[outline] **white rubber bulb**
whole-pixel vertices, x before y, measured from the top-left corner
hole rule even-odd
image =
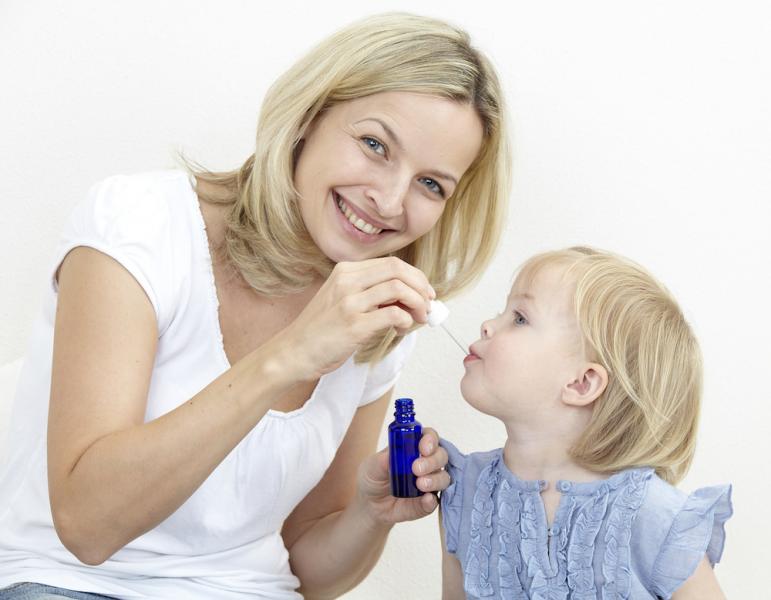
[[[428,314],[428,325],[432,327],[436,327],[446,320],[450,312],[444,303],[438,300],[430,300],[430,310]]]

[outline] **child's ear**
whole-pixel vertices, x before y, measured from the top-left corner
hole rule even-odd
[[[576,379],[565,385],[562,391],[562,400],[565,404],[573,406],[588,406],[604,392],[608,382],[608,375],[606,369],[601,365],[594,363],[589,363],[584,365],[578,373]]]

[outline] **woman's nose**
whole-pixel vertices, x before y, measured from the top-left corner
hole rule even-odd
[[[387,181],[383,181],[381,185],[376,189],[371,189],[368,195],[375,205],[379,215],[385,218],[391,218],[400,216],[403,212],[404,203],[409,189],[409,182],[394,179]]]
[[[383,194],[373,195],[373,200],[376,206],[378,214],[384,218],[391,218],[400,216],[403,212],[403,197],[395,193],[385,193]]]

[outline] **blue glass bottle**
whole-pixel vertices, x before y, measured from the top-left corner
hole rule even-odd
[[[400,398],[395,401],[395,419],[389,426],[389,461],[391,485],[391,492],[394,497],[408,498],[421,496],[422,492],[416,487],[416,477],[412,471],[412,464],[419,456],[419,443],[422,436],[422,426],[415,418],[413,400],[409,398]]]

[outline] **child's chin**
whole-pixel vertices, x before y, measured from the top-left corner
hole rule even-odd
[[[468,404],[480,412],[494,416],[496,415],[491,410],[492,408],[491,403],[484,398],[479,396],[478,394],[474,394],[472,390],[464,390],[461,384],[461,392],[464,399]]]
[[[499,400],[492,398],[487,398],[480,394],[469,393],[472,391],[464,392],[462,389],[462,394],[465,401],[473,408],[480,412],[495,418],[505,421],[510,417],[511,407],[507,406],[502,406]]]

